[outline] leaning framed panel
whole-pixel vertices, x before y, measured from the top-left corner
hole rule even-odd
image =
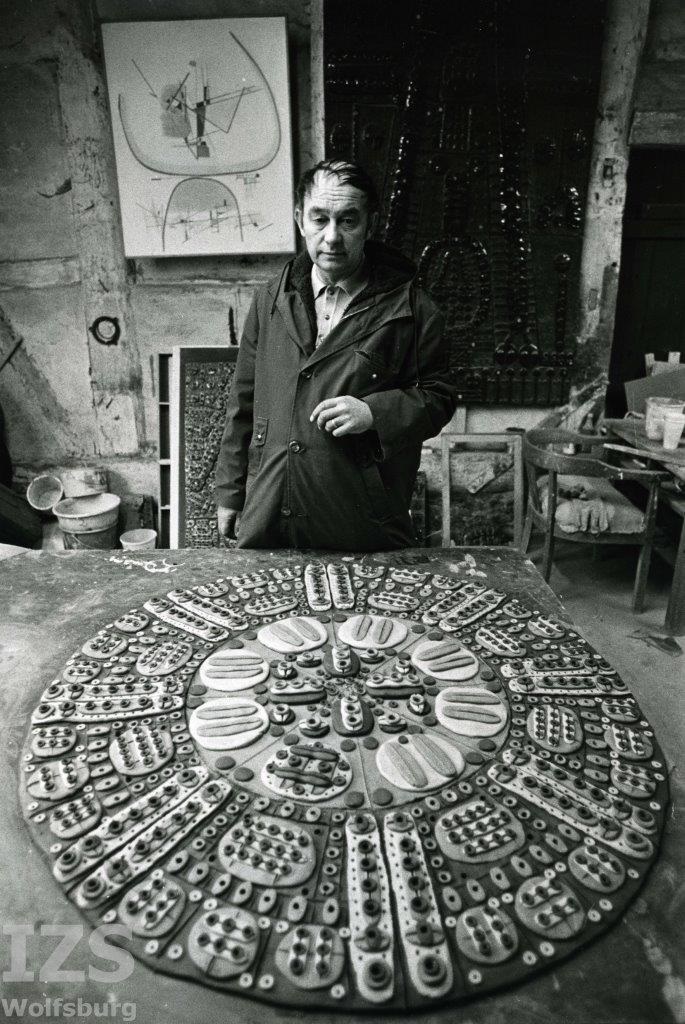
[[[468,453],[468,460],[462,460],[462,492],[466,501],[471,504],[470,513],[471,518],[481,523],[477,531],[482,536],[483,522],[492,524],[499,514],[498,510],[502,503],[497,493],[484,503],[478,498],[506,475],[512,477],[513,514],[510,530],[515,548],[520,545],[523,521],[524,490],[521,435],[514,431],[505,433],[442,433],[441,438],[442,501],[442,547],[448,547],[455,539],[452,535],[453,489],[456,481],[452,458],[457,452]],[[479,540],[472,537],[457,539],[455,543],[494,543],[493,539]],[[473,465],[468,466],[469,459]]]
[[[170,383],[170,482],[170,547],[219,547],[216,523],[216,509],[214,497],[214,475],[223,430],[227,397],[237,358],[238,346],[175,346],[172,353]]]
[[[286,19],[280,18],[233,18],[156,22],[105,23],[102,29],[125,249],[128,257],[258,253],[289,253],[294,251],[292,144],[289,96]]]

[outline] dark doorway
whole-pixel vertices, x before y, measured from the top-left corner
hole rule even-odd
[[[630,155],[618,297],[607,394],[607,414],[620,417],[627,411],[623,383],[645,375],[645,354],[652,352],[658,360],[666,360],[669,351],[681,351],[685,362],[685,149],[634,149]]]

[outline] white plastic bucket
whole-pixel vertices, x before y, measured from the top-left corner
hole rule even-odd
[[[61,470],[61,480],[64,490],[64,497],[80,497],[99,494],[107,492],[107,471],[98,467],[74,467]]]
[[[29,483],[26,493],[27,500],[32,507],[39,511],[51,511],[64,495],[62,481],[54,475],[46,474],[37,477]]]
[[[127,531],[120,536],[120,542],[123,549],[133,551],[154,549],[156,545],[157,533],[154,529],[134,529],[136,530]]]
[[[115,526],[118,518],[121,499],[118,495],[106,493],[75,498],[66,498],[57,503],[53,510],[63,531],[71,534],[103,531],[110,527]]]

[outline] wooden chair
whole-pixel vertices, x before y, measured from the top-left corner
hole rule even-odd
[[[545,538],[542,569],[545,580],[549,580],[556,539],[588,544],[635,544],[641,547],[634,584],[632,608],[635,613],[643,610],[645,589],[653,545],[660,483],[669,478],[666,472],[609,464],[600,457],[603,437],[579,434],[564,430],[539,428],[526,432],[523,443],[523,458],[528,484],[527,508],[521,547],[523,554],[528,550],[532,529],[536,527],[544,532]],[[564,531],[557,525],[556,518],[558,503],[558,477],[560,473],[610,481],[638,481],[648,489],[648,497],[642,530],[634,533],[617,533],[605,532],[598,534],[581,531],[570,533]],[[545,510],[537,481],[543,472],[547,474],[547,501]],[[567,454],[558,450],[570,445],[575,446],[577,454]]]

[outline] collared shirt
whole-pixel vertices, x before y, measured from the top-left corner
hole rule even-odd
[[[321,278],[317,266],[313,264],[311,274],[311,281],[316,313],[317,327],[316,348],[322,343],[331,331],[339,322],[352,300],[361,292],[368,282],[368,274],[363,261],[357,270],[347,278],[340,281],[335,285],[327,285]]]

